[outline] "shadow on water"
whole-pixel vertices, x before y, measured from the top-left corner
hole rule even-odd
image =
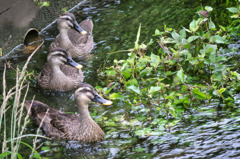
[[[187,116],[184,118],[196,118],[195,122],[191,122],[190,119],[178,124],[173,128],[171,133],[165,133],[154,136],[138,138],[134,137],[121,127],[115,133],[103,128],[106,133],[106,140],[92,144],[86,144],[73,141],[59,141],[39,139],[38,144],[43,143],[43,145],[51,147],[51,151],[40,150],[41,157],[58,158],[82,158],[124,158],[135,157],[139,158],[143,157],[148,158],[219,158],[223,157],[232,158],[240,156],[239,152],[235,151],[240,149],[240,118],[218,120],[219,115],[226,116],[226,112],[209,112],[209,114],[201,114],[201,110],[195,117]],[[105,65],[110,65],[114,59],[118,59],[126,57],[126,53],[122,52],[109,55],[106,53],[111,53],[120,50],[125,50],[133,47],[139,25],[142,24],[141,40],[147,43],[154,33],[155,28],[162,30],[165,24],[169,27],[178,28],[182,25],[187,24],[191,21],[194,14],[201,5],[199,2],[185,1],[169,1],[140,0],[136,1],[92,1],[76,8],[73,11],[78,21],[88,18],[92,19],[94,23],[94,36],[95,46],[92,52],[93,58],[87,62],[78,61],[84,65],[83,71],[85,76],[84,82],[94,86],[102,84],[98,79],[98,69]],[[73,99],[73,92],[59,93],[44,91],[38,87],[36,80],[31,80],[31,86],[28,99],[36,95],[36,99],[49,105],[54,108],[67,112],[77,111]],[[29,65],[29,72],[33,71],[37,75],[41,70],[46,60],[49,46],[53,39],[58,33],[56,22],[42,31],[42,33],[45,37],[45,44],[34,57]],[[121,115],[124,111],[124,105],[115,105],[107,107],[99,106],[92,103],[90,109],[91,112],[96,115],[95,119],[97,119],[99,114],[103,114],[110,118],[113,115]],[[15,73],[9,69],[8,74],[7,81],[10,86],[15,84]],[[37,127],[33,122],[28,125],[28,132],[35,134]],[[132,142],[132,147],[126,146],[123,154],[118,146]],[[218,104],[205,107],[205,109],[210,109]],[[22,66],[24,61],[17,64]],[[42,25],[47,25],[44,21]]]

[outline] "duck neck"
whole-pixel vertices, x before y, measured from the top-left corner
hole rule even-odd
[[[80,120],[84,121],[85,120],[92,120],[92,119],[90,115],[88,108],[88,102],[80,101],[78,104],[78,108],[81,120],[80,118]]]
[[[61,46],[63,46],[63,47],[68,49],[68,47],[69,49],[72,44],[71,40],[69,38],[68,33],[68,29],[60,29],[60,37],[61,41],[60,39]]]

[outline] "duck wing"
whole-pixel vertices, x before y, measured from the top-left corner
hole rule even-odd
[[[73,79],[73,81],[75,81],[79,83],[80,82],[81,84],[84,78],[84,76],[82,70],[80,69],[75,68],[71,66],[67,65],[63,64],[65,65],[61,65],[60,68],[63,73],[67,76]]]
[[[51,75],[51,71],[50,66],[46,63],[44,66],[43,70],[40,72],[37,78],[39,85],[44,88],[47,88],[48,86]]]
[[[51,108],[47,105],[41,102],[37,101],[26,101],[26,102],[25,106],[28,111],[29,115],[31,115],[39,126],[40,124],[41,126],[47,135],[47,136],[55,138],[59,138],[66,139],[69,133],[71,133],[71,127],[74,122],[74,119],[77,118],[77,115],[71,114],[67,114],[59,111],[55,109]]]

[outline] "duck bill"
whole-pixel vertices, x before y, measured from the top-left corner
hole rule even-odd
[[[109,106],[107,105],[112,105],[113,102],[105,99],[101,97],[101,96],[96,93],[93,99],[92,100],[92,101],[97,102],[101,104],[105,105]]]
[[[73,27],[75,30],[81,34],[86,35],[88,33],[83,29],[82,29],[76,21],[72,23],[75,25]]]
[[[72,59],[71,58],[67,58],[67,64],[69,64],[69,65],[74,67],[78,69],[81,69],[83,66],[77,63]]]

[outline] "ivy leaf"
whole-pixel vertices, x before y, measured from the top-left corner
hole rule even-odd
[[[140,89],[134,85],[130,85],[132,86],[126,87],[129,89],[140,95],[141,93]]]
[[[202,92],[196,87],[195,87],[192,92],[195,97],[199,99],[204,100],[206,99],[206,95]]]

